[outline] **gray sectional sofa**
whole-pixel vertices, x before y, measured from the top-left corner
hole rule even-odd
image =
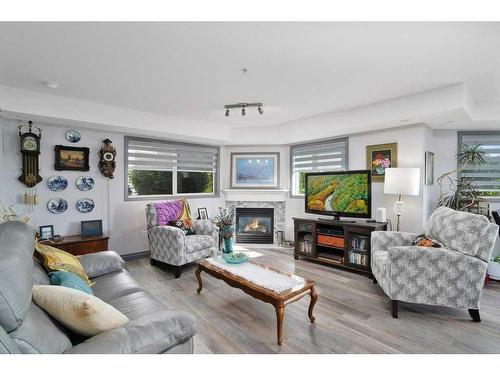
[[[194,316],[187,312],[167,310],[163,303],[141,287],[123,267],[125,263],[118,254],[111,251],[85,255],[80,260],[88,275],[96,284],[92,287],[94,295],[119,310],[129,318],[130,322],[123,326],[100,334],[90,338],[79,337],[72,334],[32,302],[32,284],[50,284],[48,276],[43,267],[33,258],[34,246],[34,230],[28,225],[18,222],[9,222],[0,225],[0,353],[67,353],[71,354],[100,353],[120,353],[124,354],[147,353],[193,353],[193,338],[197,331],[197,322]]]

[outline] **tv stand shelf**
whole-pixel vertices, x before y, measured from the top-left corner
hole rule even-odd
[[[302,256],[304,259],[313,260],[325,264],[336,266],[345,269],[366,274],[371,277],[371,248],[370,244],[371,232],[382,230],[387,230],[387,223],[368,222],[365,220],[351,220],[347,221],[327,219],[293,218],[294,222],[295,245],[294,254],[295,260]]]

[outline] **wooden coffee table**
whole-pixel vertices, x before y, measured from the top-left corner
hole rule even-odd
[[[201,276],[202,271],[214,277],[222,280],[231,286],[240,289],[251,296],[264,302],[272,304],[275,307],[277,320],[277,341],[280,346],[283,341],[283,333],[282,331],[285,305],[298,300],[309,293],[311,298],[308,311],[308,316],[311,322],[314,323],[313,309],[318,297],[315,287],[315,282],[311,280],[307,280],[291,273],[284,272],[269,266],[255,262],[249,261],[251,263],[269,271],[288,276],[298,281],[298,285],[290,289],[285,290],[279,293],[264,287],[260,286],[225,269],[220,268],[204,259],[197,262],[198,266],[196,273],[199,285],[197,292],[199,294],[203,288]]]

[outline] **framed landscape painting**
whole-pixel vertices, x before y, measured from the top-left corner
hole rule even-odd
[[[385,169],[392,167],[397,167],[397,143],[388,143],[390,144],[370,145],[366,147],[367,159],[367,169],[371,170],[372,181],[379,182],[383,182],[385,178]]]
[[[89,148],[83,147],[74,147],[58,145],[55,148],[55,170],[62,170],[85,171],[89,171]]]
[[[279,153],[231,153],[231,189],[279,189]]]

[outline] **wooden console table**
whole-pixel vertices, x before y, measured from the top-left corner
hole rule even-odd
[[[48,240],[46,241],[42,241],[42,243],[46,244],[65,251],[74,255],[80,255],[102,251],[108,251],[108,243],[109,237],[103,235],[97,236],[89,236],[73,235],[71,236],[65,236],[63,240],[59,241]]]

